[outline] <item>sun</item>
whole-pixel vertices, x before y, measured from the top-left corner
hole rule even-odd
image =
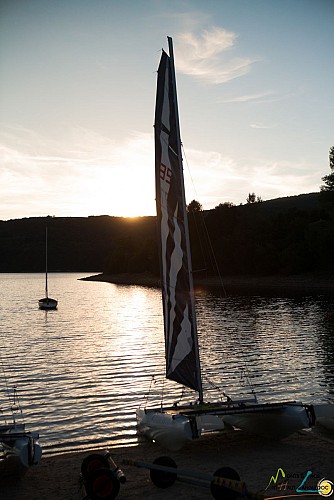
[[[80,206],[80,213],[88,215],[107,215],[129,217],[155,215],[155,187],[154,148],[153,135],[136,133],[117,144],[108,145],[107,151],[102,148],[103,154],[91,157],[82,169],[75,182],[75,203]]]
[[[126,217],[131,217],[155,215],[156,211],[155,204],[154,182],[153,173],[146,168],[138,165],[132,168],[95,169],[94,177],[90,177],[85,186],[81,186],[80,190],[81,194],[80,201],[81,205],[80,212],[85,215],[106,215]],[[83,199],[82,195],[83,191],[85,195]]]

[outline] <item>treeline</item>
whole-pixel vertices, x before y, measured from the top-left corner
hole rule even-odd
[[[239,274],[256,275],[264,275],[279,274],[284,275],[315,272],[333,274],[334,270],[334,213],[333,192],[328,195],[314,193],[264,202],[253,203],[236,207],[222,204],[201,217],[201,213],[194,213],[191,223],[193,239],[198,243],[194,246],[193,265],[194,269],[207,269],[211,274],[217,266],[223,275],[235,275]],[[215,262],[212,259],[205,237],[207,232],[209,236],[209,246],[212,246]],[[194,225],[199,235],[194,237]]]
[[[5,221],[0,221],[0,272],[45,272],[45,228],[48,227],[48,271],[97,271],[102,272],[118,260],[120,269],[131,263],[131,259],[136,260],[135,241],[143,238],[147,239],[155,234],[155,217],[145,217],[134,220],[120,217],[99,216],[85,218],[63,218],[51,217],[29,218]],[[126,246],[126,251],[121,250]]]
[[[189,211],[189,222],[194,272],[215,274],[217,266],[223,275],[242,274],[255,275],[288,274],[318,272],[334,274],[334,206],[333,193],[315,193],[237,206],[222,204],[210,211]],[[45,227],[48,226],[48,267],[50,271],[106,272],[111,274],[127,272],[131,273],[146,272],[158,274],[159,268],[157,253],[156,222],[155,217],[143,217],[132,219],[104,216],[83,218],[65,218],[47,217],[0,221],[0,272],[43,272],[45,268]]]

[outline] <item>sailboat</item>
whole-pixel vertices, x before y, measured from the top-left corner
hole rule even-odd
[[[226,402],[205,402],[203,390],[196,321],[196,317],[185,194],[182,160],[181,144],[172,38],[168,37],[169,55],[163,50],[158,70],[154,131],[155,137],[155,167],[157,216],[165,339],[166,378],[191,389],[197,393],[196,401],[181,406],[176,404],[168,407],[141,407],[136,410],[138,432],[171,450],[178,450],[188,441],[199,438],[204,432],[215,430],[223,431],[227,426],[233,426],[255,433],[270,435],[280,438],[314,424],[314,414],[312,406],[296,402],[259,403],[254,395],[250,400],[234,401],[228,398]]]
[[[45,310],[49,310],[56,309],[58,304],[57,300],[49,297],[48,294],[48,253],[47,242],[48,238],[47,233],[47,228],[46,226],[45,241],[45,269],[46,267],[45,276],[45,297],[41,299],[39,299],[39,308]]]
[[[5,412],[2,408],[1,414],[4,419],[4,423],[0,425],[0,477],[13,476],[21,476],[32,466],[38,465],[41,459],[42,451],[38,441],[40,435],[36,432],[31,432],[26,430],[24,423],[17,423],[15,417],[15,412],[19,411],[21,414],[21,409],[17,401],[17,396],[16,389],[14,389],[14,400],[13,405],[10,405],[11,417],[12,422],[8,423],[7,416],[5,419]]]

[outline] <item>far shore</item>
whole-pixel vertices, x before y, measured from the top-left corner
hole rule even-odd
[[[321,294],[330,295],[334,294],[334,276],[330,276],[311,274],[304,275],[282,276],[281,275],[257,277],[253,276],[228,276],[221,279],[214,277],[198,277],[194,276],[194,281],[195,287],[201,288],[206,287],[218,287],[228,294],[249,294],[254,295],[263,293],[266,294],[282,294],[287,295],[294,294],[303,295],[308,294],[323,295]],[[86,277],[80,279],[88,281],[99,281],[124,285],[135,285],[151,287],[160,287],[160,281],[158,277],[148,273],[131,273],[113,274],[113,275],[101,273],[96,275]]]

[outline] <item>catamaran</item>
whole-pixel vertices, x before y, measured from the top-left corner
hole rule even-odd
[[[47,232],[47,228],[46,226],[45,239],[45,269],[46,267],[45,276],[45,297],[41,299],[39,299],[39,308],[45,310],[49,310],[56,309],[58,304],[57,300],[49,297],[48,294],[48,252],[47,243],[48,239]]]
[[[21,476],[31,467],[36,465],[40,462],[42,454],[41,448],[38,442],[39,436],[38,432],[33,432],[27,431],[24,423],[17,423],[15,416],[15,412],[21,413],[21,409],[18,403],[16,389],[14,389],[14,400],[12,405],[11,403],[9,409],[11,416],[7,416],[8,408],[1,408],[2,417],[4,418],[4,422],[0,426],[0,477],[13,476]],[[8,421],[10,417],[11,422]]]
[[[255,433],[282,438],[300,429],[312,426],[314,422],[314,414],[312,406],[296,402],[259,403],[255,396],[248,400],[234,401],[229,398],[226,402],[205,402],[203,391],[197,331],[195,306],[183,172],[180,132],[172,39],[168,36],[169,56],[163,49],[158,70],[154,131],[155,137],[155,164],[156,198],[164,323],[166,367],[166,377],[197,392],[197,399],[190,404],[165,407],[140,407],[137,411],[138,432],[172,450],[180,449],[186,442],[200,437],[204,431],[222,430],[229,425]]]

